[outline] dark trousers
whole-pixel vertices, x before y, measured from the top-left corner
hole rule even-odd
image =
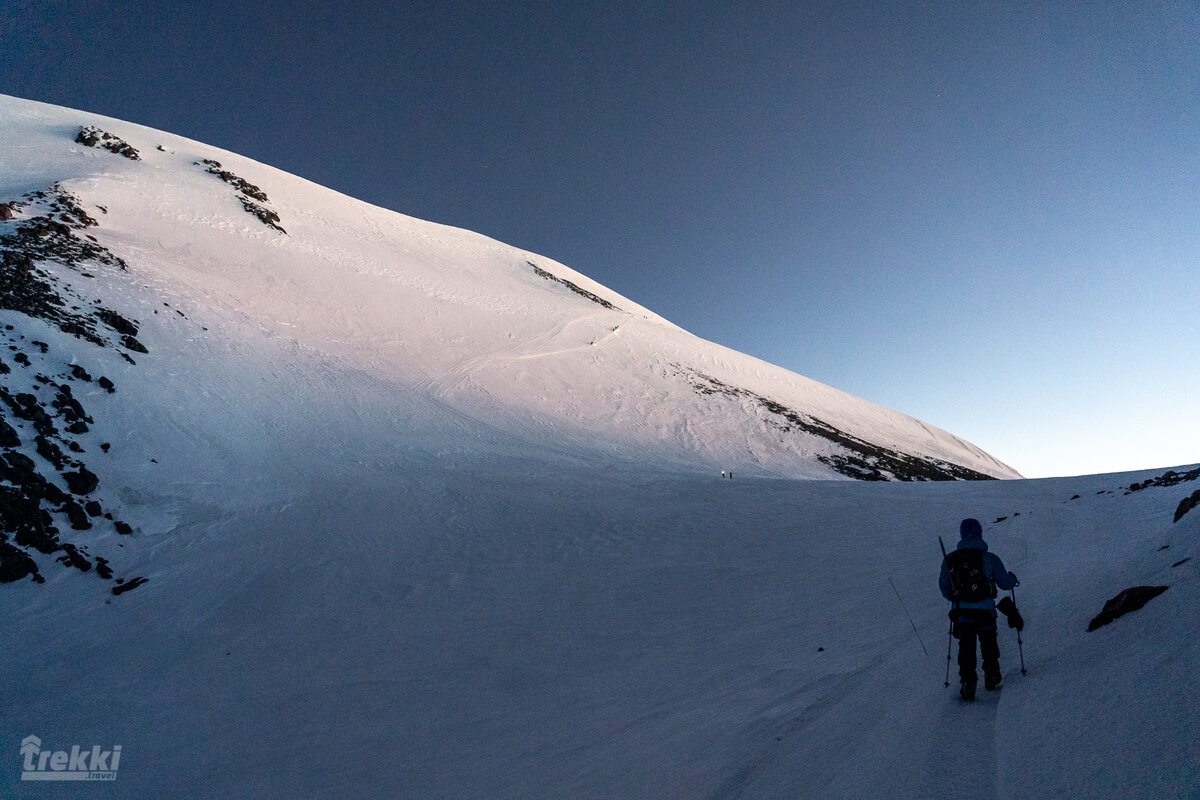
[[[976,642],[982,654],[983,670],[986,680],[990,683],[998,683],[1001,677],[996,619],[990,612],[982,612],[964,609],[960,609],[952,612],[954,621],[953,632],[960,643],[958,661],[961,682],[975,686],[977,682],[976,663]]]

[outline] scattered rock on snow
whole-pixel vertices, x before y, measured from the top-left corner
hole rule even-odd
[[[131,160],[140,160],[140,155],[137,150],[120,138],[99,129],[94,126],[87,126],[81,128],[75,139],[76,142],[89,147],[99,146],[116,154],[121,155]]]
[[[1183,482],[1200,479],[1200,466],[1186,472],[1180,473],[1170,469],[1162,475],[1139,483],[1133,483],[1128,488],[1128,492],[1136,492],[1151,487],[1171,487]]]
[[[1168,586],[1139,586],[1126,589],[1113,598],[1106,602],[1100,614],[1093,618],[1089,624],[1088,631],[1093,631],[1107,624],[1124,615],[1141,608],[1152,599],[1167,590]]]
[[[696,391],[704,395],[720,395],[752,401],[757,407],[770,414],[769,422],[784,433],[796,431],[823,438],[841,447],[844,452],[818,456],[818,460],[845,476],[862,481],[921,481],[994,480],[993,477],[947,461],[925,456],[917,456],[885,448],[851,435],[816,417],[798,412],[778,402],[741,387],[733,386],[712,376],[672,364]]]
[[[144,577],[138,577],[124,583],[123,579],[117,579],[117,586],[112,587],[112,594],[118,595],[131,590],[149,581]]]
[[[1182,517],[1198,505],[1200,505],[1200,490],[1197,490],[1188,497],[1183,499],[1178,506],[1175,513],[1173,521],[1177,523]]]
[[[120,535],[132,534],[132,527],[103,509],[99,477],[80,459],[86,448],[73,437],[88,433],[93,420],[70,387],[75,381],[93,382],[93,375],[75,359],[56,359],[48,342],[27,339],[12,323],[0,330],[12,355],[8,361],[0,360],[0,386],[0,584],[28,578],[43,583],[35,557],[39,552],[80,571],[90,572],[95,558],[95,575],[112,580],[114,571],[77,541],[66,541],[63,527],[82,532],[106,519]],[[78,287],[59,278],[58,265],[90,279],[101,265],[126,270],[125,263],[85,232],[98,224],[84,209],[78,198],[56,184],[49,189],[27,193],[20,201],[3,204],[8,210],[26,209],[0,236],[0,308],[53,325],[63,332],[101,347],[110,347],[131,362],[126,351],[147,353],[145,346],[137,339],[138,323],[86,297]],[[114,382],[101,375],[96,381],[105,392],[115,392]],[[101,147],[120,141],[97,133]]]
[[[282,233],[286,234],[285,230],[279,225],[280,219],[276,213],[263,205],[269,202],[267,195],[262,189],[227,170],[223,169],[220,162],[210,159],[205,159],[201,162],[194,162],[198,165],[205,165],[208,173],[215,175],[234,187],[238,192],[238,199],[242,203],[244,210],[258,218],[261,222]]]
[[[620,310],[610,302],[582,288],[570,281],[559,277],[541,268],[531,261],[525,262],[531,267],[536,275],[545,279],[562,285],[571,291],[605,308],[612,310]]]

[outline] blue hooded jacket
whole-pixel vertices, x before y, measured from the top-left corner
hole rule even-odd
[[[999,557],[988,551],[988,546],[982,537],[982,526],[977,519],[964,519],[960,525],[961,539],[956,549],[974,549],[984,551],[983,560],[983,569],[988,579],[998,590],[1006,591],[1016,587],[1016,580],[1008,571]],[[948,559],[943,559],[939,581],[940,591],[947,600],[952,600],[953,586],[948,565]],[[977,602],[956,602],[955,607],[959,608],[985,610],[990,611],[995,615],[995,599],[988,598]]]

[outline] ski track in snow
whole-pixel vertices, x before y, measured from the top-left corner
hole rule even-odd
[[[609,314],[597,314],[563,320],[518,350],[507,352],[499,352],[468,358],[439,374],[419,381],[414,388],[419,392],[432,391],[439,399],[445,399],[471,377],[485,368],[498,367],[511,362],[549,357],[583,350],[600,345],[615,334],[620,325],[607,328],[603,334],[585,343],[563,347],[547,349],[549,345],[562,337],[569,328],[598,323],[610,326],[613,316]],[[626,315],[625,321],[632,316]]]

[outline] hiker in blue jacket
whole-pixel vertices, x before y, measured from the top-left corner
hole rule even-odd
[[[961,542],[942,562],[939,584],[942,595],[953,603],[950,613],[953,634],[960,642],[958,662],[962,687],[960,693],[964,700],[973,700],[977,683],[976,662],[976,641],[981,651],[986,690],[1000,689],[1002,678],[999,663],[995,598],[998,590],[1010,590],[1018,584],[1017,577],[1007,570],[999,557],[988,551],[988,546],[982,537],[982,526],[977,519],[964,519],[960,526]],[[1019,617],[1010,616],[1010,626],[1019,628],[1024,626]]]

